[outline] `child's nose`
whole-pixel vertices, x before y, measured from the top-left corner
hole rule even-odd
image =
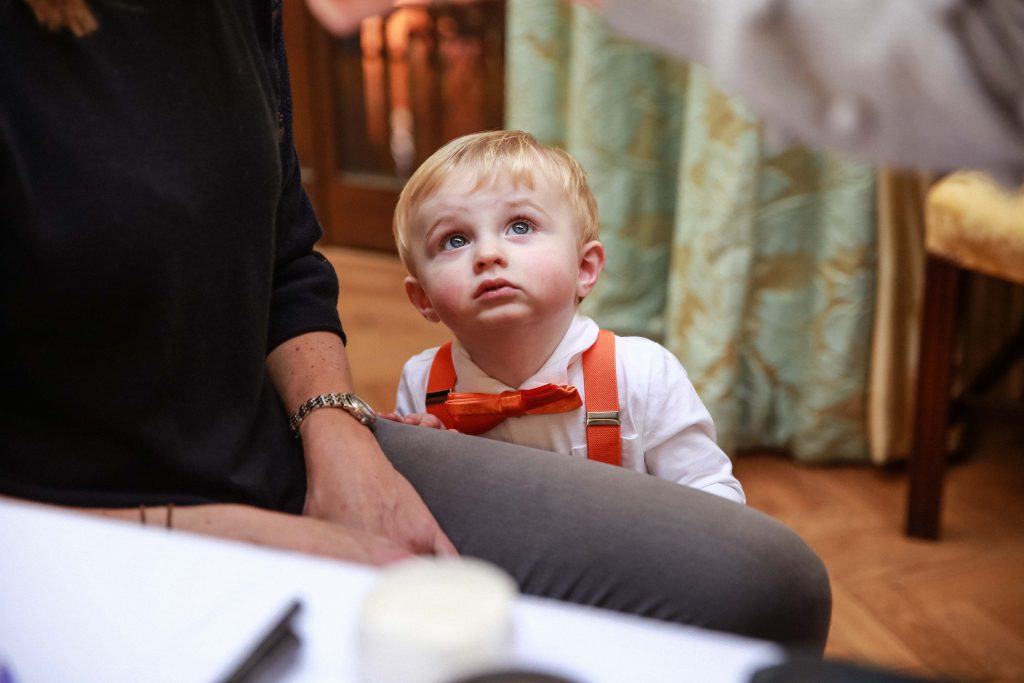
[[[506,265],[506,259],[504,251],[499,240],[486,239],[478,241],[475,259],[475,268],[478,272],[497,265]]]

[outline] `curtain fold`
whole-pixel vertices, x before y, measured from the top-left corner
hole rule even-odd
[[[878,183],[878,229],[879,249],[875,322],[872,343],[869,394],[868,429],[871,461],[879,465],[905,457],[910,453],[913,428],[925,256],[924,247],[924,200],[933,179],[931,175],[884,170],[880,173]]]
[[[511,0],[508,4],[506,126],[530,131],[545,142],[563,146],[586,167],[599,207],[609,263],[599,285],[582,307],[604,327],[661,341],[680,358],[715,420],[721,445],[730,453],[749,448],[787,449],[800,461],[868,460],[867,392],[875,291],[875,175],[874,168],[800,147],[773,149],[765,143],[759,124],[740,103],[719,90],[704,69],[673,61],[638,45],[610,36],[602,20],[586,9],[551,0]]]

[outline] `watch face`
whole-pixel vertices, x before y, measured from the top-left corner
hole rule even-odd
[[[369,426],[376,422],[376,413],[366,401],[354,394],[348,394],[349,401],[353,408],[353,415],[363,423]]]

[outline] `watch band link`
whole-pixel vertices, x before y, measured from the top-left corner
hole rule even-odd
[[[300,438],[299,428],[304,419],[313,411],[323,408],[340,408],[346,410],[363,425],[372,428],[373,422],[372,417],[361,414],[351,399],[352,394],[344,393],[328,393],[315,396],[304,402],[289,419],[289,427],[295,438]]]

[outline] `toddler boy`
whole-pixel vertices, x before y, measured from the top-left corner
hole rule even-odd
[[[570,155],[517,130],[472,134],[452,141],[430,156],[408,181],[395,208],[394,231],[400,257],[410,273],[404,284],[410,301],[428,321],[444,323],[456,337],[452,344],[424,351],[406,362],[398,391],[396,412],[383,417],[427,426],[448,428],[574,456],[602,460],[745,503],[742,487],[732,474],[731,462],[716,443],[713,422],[677,359],[667,349],[643,337],[615,337],[578,312],[578,304],[594,287],[605,263],[604,247],[598,239],[597,206],[581,167]]]

